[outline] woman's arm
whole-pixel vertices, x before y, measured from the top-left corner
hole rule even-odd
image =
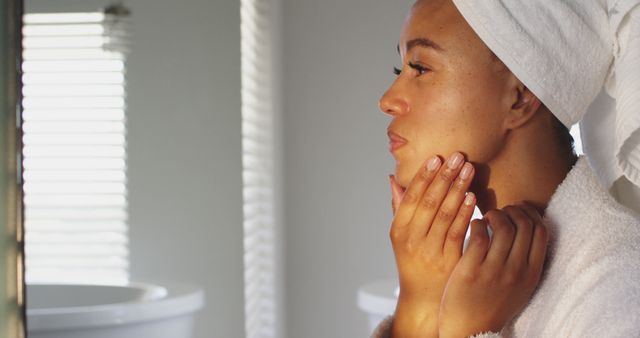
[[[395,313],[395,319],[392,323],[391,330],[394,337],[438,337],[438,315],[443,292],[450,275],[461,256],[464,239],[475,206],[475,196],[471,193],[467,193],[474,174],[473,165],[465,162],[462,153],[453,153],[444,163],[437,155],[427,161],[415,176],[406,191],[396,183],[394,177],[390,179],[394,214],[390,234],[399,276],[400,292]]]

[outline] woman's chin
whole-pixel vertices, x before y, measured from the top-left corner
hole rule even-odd
[[[405,166],[397,165],[396,168],[396,174],[395,172],[396,181],[399,185],[406,189],[408,187],[416,173],[417,173],[417,169],[415,170],[409,170],[412,169]]]

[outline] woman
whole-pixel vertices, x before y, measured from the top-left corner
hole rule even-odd
[[[624,120],[630,107],[640,108],[639,92],[624,88],[640,89],[639,83],[626,81],[625,66],[639,71],[640,59],[628,60],[640,38],[637,1],[603,1],[587,5],[583,2],[506,1],[422,0],[414,4],[402,30],[398,49],[403,65],[395,70],[398,77],[380,100],[380,109],[393,118],[388,130],[392,153],[397,162],[395,175],[390,177],[394,215],[390,233],[399,274],[400,292],[395,314],[380,324],[373,337],[510,337],[640,337],[640,222],[638,216],[615,202],[601,182],[617,172],[638,183],[639,171],[634,158],[640,158],[638,110],[632,110],[631,132],[617,138],[617,162],[612,169],[595,172],[586,157],[576,157],[568,127],[579,120],[606,80],[612,82],[611,68],[618,71],[617,99],[624,104],[615,121]],[[625,27],[625,39],[611,53],[606,34],[590,28],[605,21]],[[485,217],[472,221],[469,245],[463,252],[463,241],[476,202]],[[563,43],[547,49],[544,44],[554,39]],[[543,34],[546,28],[557,35]],[[524,12],[514,11],[521,5]]]

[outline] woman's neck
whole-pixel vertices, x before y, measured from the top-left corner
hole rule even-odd
[[[540,137],[539,131],[531,130],[529,138],[522,134],[516,139],[510,139],[502,152],[487,164],[476,164],[476,178],[472,189],[476,193],[478,206],[483,214],[489,210],[523,202],[531,203],[542,213],[546,208],[556,189],[565,178],[577,160],[577,156],[573,153],[568,154],[555,144],[552,137]]]

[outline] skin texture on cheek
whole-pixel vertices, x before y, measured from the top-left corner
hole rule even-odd
[[[487,112],[497,109],[490,101],[483,101],[475,98],[484,95],[481,90],[469,91],[466,96],[452,84],[445,86],[434,86],[430,91],[441,96],[436,95],[432,98],[424,96],[418,97],[424,99],[422,106],[415,101],[410,102],[412,112],[398,119],[406,123],[402,125],[409,141],[405,152],[397,152],[397,172],[398,182],[405,187],[429,157],[437,155],[444,159],[455,151],[462,152],[471,162],[485,163],[491,160],[500,147],[502,133],[494,115]]]
[[[448,7],[441,1],[423,1],[415,5],[405,23],[400,41],[400,50],[403,61],[403,71],[381,100],[381,109],[395,118],[391,125],[392,130],[407,139],[408,143],[394,154],[396,161],[396,178],[399,184],[406,187],[427,159],[435,155],[445,158],[455,151],[461,152],[471,161],[482,165],[490,162],[500,151],[506,131],[502,127],[507,107],[508,72],[499,72],[499,68],[488,49],[466,23],[452,4]],[[438,52],[425,47],[406,48],[407,42],[418,38],[429,38],[441,45],[445,51]],[[428,72],[417,76],[415,70],[405,66],[409,62],[419,62],[430,67]],[[386,109],[384,104],[392,101],[398,107],[407,109]]]

